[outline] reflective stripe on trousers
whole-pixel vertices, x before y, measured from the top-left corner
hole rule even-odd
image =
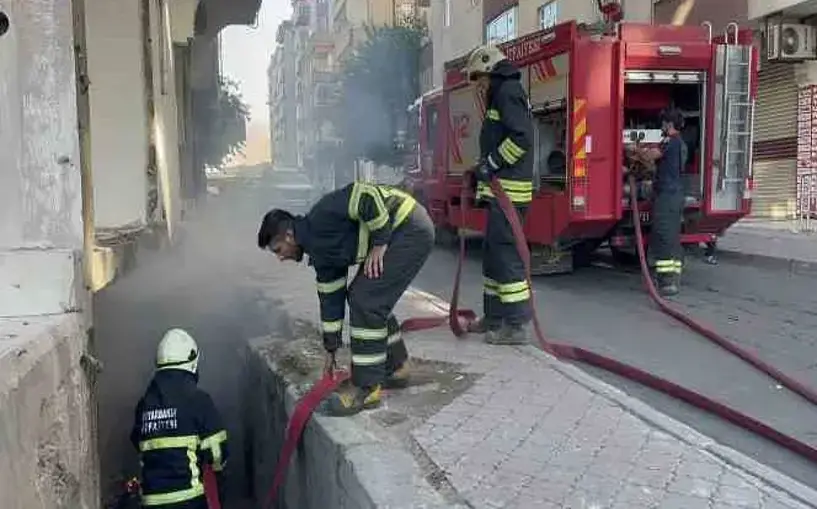
[[[416,206],[403,226],[393,232],[392,240],[384,258],[384,273],[377,279],[366,278],[361,270],[350,285],[347,292],[350,312],[350,328],[352,359],[352,384],[359,387],[372,386],[383,382],[391,369],[399,367],[408,355],[397,333],[397,321],[392,315],[394,306],[413,280],[430,254],[434,239],[433,225],[424,207]],[[390,336],[393,347],[388,348]]]
[[[520,325],[528,322],[531,318],[529,304],[531,290],[526,280],[524,265],[517,251],[512,230],[496,200],[491,199],[489,203],[487,227],[483,244],[484,312],[486,322],[494,327],[503,324]],[[516,210],[523,222],[528,208],[517,206]]]

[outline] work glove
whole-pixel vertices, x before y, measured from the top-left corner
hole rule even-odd
[[[492,169],[487,160],[482,159],[476,167],[475,166],[474,174],[477,181],[490,182],[492,174]]]

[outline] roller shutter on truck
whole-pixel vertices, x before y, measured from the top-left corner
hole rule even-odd
[[[794,212],[796,194],[796,165],[798,88],[794,72],[794,65],[790,63],[771,63],[763,60],[759,71],[758,92],[754,128],[754,163],[753,167],[754,185],[752,208],[752,217],[775,219],[784,219],[790,217]]]

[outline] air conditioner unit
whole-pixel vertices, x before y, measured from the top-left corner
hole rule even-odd
[[[772,61],[797,61],[817,59],[817,27],[809,25],[786,23],[776,23],[767,27],[767,48],[767,60]]]

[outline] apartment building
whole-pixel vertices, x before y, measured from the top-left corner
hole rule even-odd
[[[573,19],[580,22],[591,23],[602,19],[595,0],[431,0],[430,29],[430,44],[433,56],[424,72],[431,74],[431,86],[426,89],[442,86],[444,63],[464,56],[475,47],[483,43],[498,44]],[[624,7],[625,21],[651,22],[653,0],[626,0]]]
[[[755,201],[755,213],[773,218],[814,218],[817,213],[817,140],[812,133],[817,131],[817,121],[813,118],[817,104],[817,8],[816,2],[801,0],[747,0],[747,18],[758,31],[762,56],[755,126],[755,178],[758,197]]]
[[[270,136],[273,163],[280,166],[295,167],[300,166],[299,143],[299,133],[297,128],[298,106],[296,99],[298,87],[297,60],[299,49],[297,28],[291,19],[280,24],[276,34],[277,47],[271,58],[267,71],[268,83],[268,96]]]

